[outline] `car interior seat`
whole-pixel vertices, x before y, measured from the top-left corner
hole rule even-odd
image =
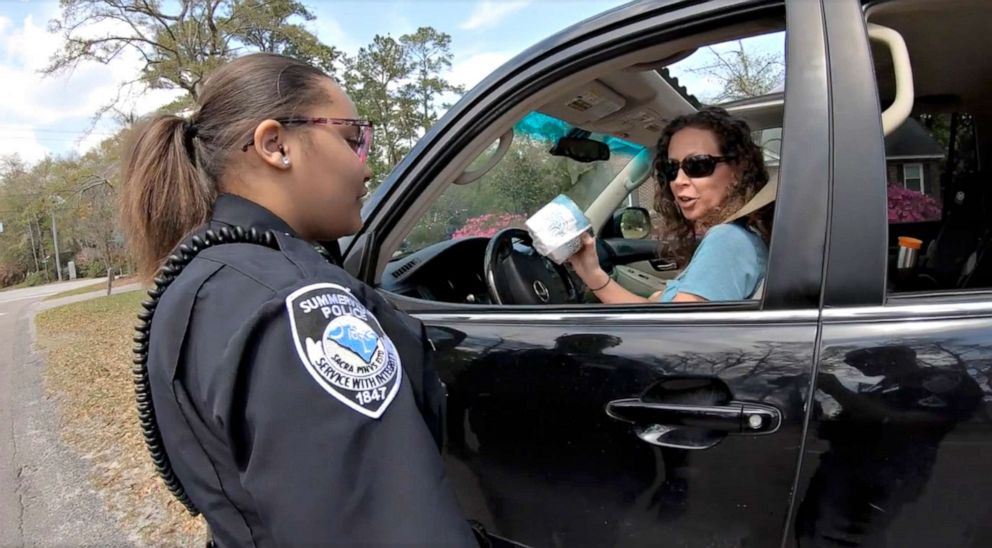
[[[955,286],[959,288],[992,287],[992,220],[989,216],[992,211],[992,193],[987,190],[988,185],[992,183],[989,179],[989,174],[985,172],[973,172],[968,174],[967,182],[971,188],[972,198],[975,202],[971,211],[974,233],[970,238],[975,240],[975,245],[964,261],[959,271]]]
[[[937,235],[928,247],[923,263],[922,276],[931,278],[938,288],[949,288],[958,287],[963,281],[966,274],[968,278],[972,278],[977,264],[978,255],[982,248],[988,245],[985,237],[989,227],[990,200],[992,196],[988,190],[989,183],[987,174],[979,172],[965,172],[952,181],[951,188],[954,193],[952,201],[945,210],[945,218]]]

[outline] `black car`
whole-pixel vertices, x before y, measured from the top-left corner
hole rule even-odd
[[[981,0],[636,1],[574,26],[524,52],[465,95],[399,164],[366,205],[364,230],[342,243],[345,267],[428,325],[446,392],[445,451],[450,477],[466,513],[499,542],[533,546],[992,546],[992,233],[992,178],[986,166],[992,146],[992,88],[992,2]],[[526,217],[557,194],[565,193],[583,208],[596,229],[604,268],[634,293],[651,294],[676,273],[659,240],[651,235],[652,149],[667,120],[702,107],[686,63],[753,43],[785,70],[784,88],[720,105],[750,123],[771,172],[775,213],[765,282],[753,299],[734,302],[608,306],[591,299],[574,274],[535,255],[520,227]]]

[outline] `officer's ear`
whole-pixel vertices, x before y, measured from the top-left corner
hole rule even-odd
[[[291,165],[290,152],[285,140],[286,128],[276,120],[266,119],[257,126],[253,135],[253,141],[252,145],[256,153],[264,162],[275,168],[282,170],[288,169]]]

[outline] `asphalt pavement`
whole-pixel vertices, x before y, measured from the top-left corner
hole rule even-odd
[[[100,497],[87,480],[87,465],[83,457],[78,456],[61,442],[57,404],[46,397],[42,381],[42,359],[33,350],[33,314],[40,308],[64,303],[62,299],[42,304],[38,301],[49,295],[97,283],[101,279],[87,279],[57,284],[0,292],[0,546],[116,546],[135,543],[136,538],[121,532]],[[88,295],[66,298],[66,302],[99,296],[99,291]]]

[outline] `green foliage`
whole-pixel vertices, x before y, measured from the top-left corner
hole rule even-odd
[[[141,0],[61,0],[61,15],[50,23],[51,30],[62,36],[63,45],[51,59],[45,73],[56,74],[72,70],[82,61],[95,61],[108,65],[124,53],[136,53],[143,62],[143,68],[129,84],[139,84],[154,89],[181,89],[195,99],[203,79],[214,69],[233,57],[252,51],[266,51],[295,56],[333,72],[335,61],[340,54],[335,48],[325,45],[301,24],[315,18],[301,3],[291,0],[186,0],[176,3]],[[114,107],[122,99],[119,95],[101,110],[100,115]],[[97,23],[107,30],[93,34]]]
[[[32,287],[44,284],[48,282],[48,281],[42,272],[34,272],[27,275],[24,281],[23,285],[28,287]]]
[[[525,137],[517,137],[504,157],[478,181],[464,186],[452,186],[434,203],[402,244],[401,251],[416,250],[431,244],[448,239],[472,219],[491,213],[501,213],[512,214],[507,219],[526,218],[559,194],[564,193],[574,186],[578,173],[573,167],[575,163],[565,158],[548,155],[549,146],[546,142]]]
[[[441,72],[451,67],[450,36],[429,27],[421,27],[415,33],[404,35],[397,40],[389,36],[376,35],[368,46],[361,48],[355,56],[345,58],[344,86],[355,103],[360,115],[376,122],[376,134],[369,160],[373,176],[371,186],[375,188],[423,135],[437,121],[439,114],[439,97],[446,93],[460,93],[464,90],[441,77]]]
[[[90,261],[99,263],[104,273],[108,265],[122,266],[127,260],[117,222],[116,191],[121,140],[119,136],[107,140],[82,157],[47,158],[30,167],[15,158],[7,158],[0,170],[0,218],[6,227],[0,238],[0,286],[15,283],[30,272],[49,280],[56,280],[52,223],[57,225],[59,257],[64,276],[67,263],[83,250],[89,250]]]
[[[148,89],[173,89],[185,92],[159,111],[180,113],[193,107],[204,77],[229,59],[255,51],[275,52],[305,60],[333,74],[342,70],[341,81],[362,115],[376,122],[375,144],[369,159],[377,186],[439,116],[444,94],[464,92],[440,75],[452,66],[451,37],[428,26],[400,37],[378,36],[348,59],[337,49],[321,42],[305,25],[316,18],[303,2],[295,0],[183,0],[175,3],[156,0],[60,0],[60,14],[49,26],[63,41],[44,72],[54,75],[72,71],[80,62],[114,63],[123,55],[135,55],[143,62],[139,71],[94,116],[112,114],[123,130],[85,155],[48,158],[30,167],[16,158],[0,158],[0,219],[5,229],[0,235],[0,287],[21,283],[29,275],[31,282],[56,279],[52,225],[57,225],[61,266],[74,259],[80,276],[102,276],[108,267],[128,271],[129,260],[117,216],[118,173],[124,134],[138,119],[137,114],[117,109],[127,92]],[[457,229],[450,219],[423,227],[425,239]]]

